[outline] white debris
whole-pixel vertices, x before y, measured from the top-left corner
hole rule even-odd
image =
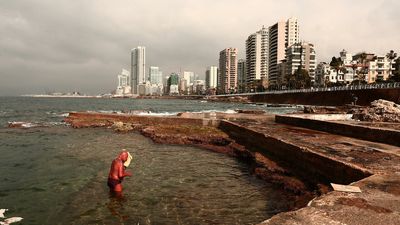
[[[347,185],[343,185],[331,183],[331,185],[335,191],[348,192],[361,193],[361,189],[359,187],[355,186]]]
[[[9,224],[21,221],[23,218],[21,217],[12,217],[7,219],[5,219],[2,223],[0,220],[0,224],[3,225],[9,225]]]
[[[5,218],[4,213],[9,210],[7,209],[0,209],[0,218]]]

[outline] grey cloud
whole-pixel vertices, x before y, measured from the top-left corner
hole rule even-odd
[[[96,0],[35,0],[29,1],[14,0],[0,2],[0,71],[0,95],[10,94],[41,93],[45,90],[70,91],[75,90],[94,93],[109,91],[116,86],[116,75],[122,67],[129,69],[130,49],[143,44],[147,49],[147,65],[159,65],[165,74],[180,70],[191,70],[203,76],[206,66],[217,65],[219,51],[227,47],[239,47],[239,55],[244,58],[244,43],[248,35],[260,29],[263,24],[267,26],[294,15],[300,20],[300,38],[315,44],[319,60],[328,60],[343,48],[356,52],[364,50],[383,54],[391,49],[400,50],[398,39],[400,23],[396,10],[400,5],[397,0],[356,0],[350,2],[346,0],[330,1],[304,0],[300,1],[290,0],[275,1],[271,0],[253,0],[249,1],[233,0],[188,0],[152,1],[122,0],[118,1]]]

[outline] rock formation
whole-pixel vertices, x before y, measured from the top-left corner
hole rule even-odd
[[[400,122],[400,105],[390,101],[380,99],[378,100],[373,101],[369,107],[357,109],[353,110],[353,116],[352,118],[356,120],[374,122]]]

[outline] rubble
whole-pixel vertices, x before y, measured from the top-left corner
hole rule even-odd
[[[372,122],[400,122],[400,105],[393,102],[381,99],[371,102],[370,106],[365,108],[361,108],[353,110],[353,116],[352,118],[356,120]]]

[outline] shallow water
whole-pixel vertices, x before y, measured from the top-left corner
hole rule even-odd
[[[253,224],[261,221],[280,211],[286,210],[286,198],[284,193],[250,175],[247,165],[227,156],[192,147],[155,144],[139,134],[116,134],[105,129],[87,129],[77,130],[61,127],[35,128],[29,130],[9,129],[2,129],[0,133],[2,160],[0,168],[1,179],[0,190],[1,207],[10,208],[9,215],[25,217],[24,224],[116,224],[120,222],[130,224]],[[128,148],[134,155],[133,165],[129,168],[135,176],[124,180],[124,195],[122,199],[110,197],[105,183],[110,164],[121,148]]]
[[[0,120],[3,124],[0,132],[0,208],[8,208],[7,216],[20,216],[25,219],[18,224],[256,224],[279,212],[287,210],[289,204],[288,195],[277,188],[254,177],[250,173],[247,165],[227,156],[194,147],[156,144],[137,133],[118,134],[106,129],[73,129],[66,126],[54,126],[42,128],[18,129],[5,128],[6,121],[45,121],[60,122],[64,113],[70,110],[117,110],[121,108],[119,101],[108,104],[97,100],[63,99],[0,98],[1,113]],[[126,148],[133,153],[134,161],[130,168],[134,175],[124,180],[124,198],[116,198],[109,195],[106,180],[110,164],[122,148]],[[181,101],[163,102],[144,102],[141,107],[153,108],[153,112],[170,112],[187,107],[193,111],[234,109],[237,105],[209,104],[205,107],[199,107],[197,102],[181,107]],[[139,108],[133,100],[134,110]]]

